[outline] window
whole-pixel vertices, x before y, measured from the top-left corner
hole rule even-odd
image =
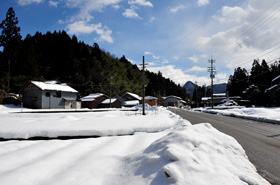
[[[50,92],[46,92],[45,95],[46,97],[50,97]]]
[[[56,97],[60,98],[61,96],[61,92],[56,92]]]

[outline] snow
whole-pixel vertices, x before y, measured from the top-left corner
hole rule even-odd
[[[113,103],[118,99],[114,98],[111,98],[111,100],[110,99],[107,99],[100,103],[103,104],[109,104],[110,102],[110,100],[112,104]]]
[[[214,107],[214,109],[202,108],[196,109],[203,112],[221,115],[228,116],[238,117],[248,119],[273,123],[280,124],[280,116],[279,111],[280,113],[280,109],[279,107],[269,108],[262,107],[254,108],[248,108],[241,106],[216,106],[218,107]]]
[[[137,99],[138,100],[142,100],[142,96],[141,98],[139,95],[132,93],[128,92],[125,94],[128,94],[133,97]]]
[[[31,81],[32,85],[33,84],[42,90],[54,90],[58,91],[71,92],[77,93],[77,91],[71,87],[66,85],[55,84],[51,83],[47,83],[36,81]]]
[[[105,94],[99,93],[95,93],[93,94],[89,94],[89,95],[82,98],[81,97],[81,101],[93,101],[97,98],[104,95]]]
[[[124,106],[134,106],[139,105],[139,101],[137,100],[129,100],[124,102]]]
[[[47,140],[10,140],[0,142],[0,185],[6,185],[14,184],[29,185],[45,184],[70,185],[82,185],[95,184],[99,185],[124,184],[134,184],[138,185],[155,184],[163,185],[168,184],[186,185],[217,184],[239,185],[248,184],[270,184],[261,177],[248,159],[245,152],[235,139],[220,132],[207,123],[192,125],[187,121],[162,107],[151,107],[146,105],[146,115],[142,116],[140,111],[123,111],[117,110],[108,112],[97,112],[39,113],[24,113],[28,109],[12,106],[0,106],[0,137],[7,138],[26,138],[38,135],[52,137],[65,136],[93,135],[97,134],[104,137],[94,138],[61,140],[57,139]]]

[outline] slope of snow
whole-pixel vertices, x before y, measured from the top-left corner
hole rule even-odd
[[[105,137],[84,139],[21,141],[13,140],[0,142],[0,185],[16,184],[27,185],[77,185],[86,185],[90,184],[101,185],[119,185],[128,184],[143,185],[150,184],[159,185],[172,184],[183,185],[187,184],[194,185],[208,184],[215,185],[233,185],[254,184],[265,185],[269,183],[258,174],[255,167],[251,164],[242,148],[235,139],[220,132],[207,123],[193,125],[163,108],[153,108],[147,107],[146,111],[147,115],[143,116],[137,112],[122,112],[118,111],[91,113],[46,113],[8,113],[15,108],[0,106],[0,118],[1,136],[14,137],[36,135],[40,134],[44,136],[74,135],[98,133]],[[106,135],[128,134],[134,135],[106,137]]]
[[[229,109],[218,109],[218,106],[217,108],[211,109],[200,108],[199,110],[204,112],[217,114],[221,115],[238,117],[243,118],[259,121],[263,121],[268,122],[280,124],[280,108],[253,108],[237,107],[235,108],[233,107]]]
[[[136,112],[132,111],[91,112],[57,113],[8,113],[8,110],[13,111],[21,109],[10,109],[2,106],[0,116],[0,138],[10,139],[15,138],[21,138],[25,139],[38,136],[45,137],[72,136],[103,136],[124,135],[128,135],[137,132],[156,132],[168,129],[169,128],[182,125],[191,125],[188,121],[184,120],[178,116],[168,111],[164,108],[150,109],[152,110],[147,109],[147,116],[141,116],[141,110]]]

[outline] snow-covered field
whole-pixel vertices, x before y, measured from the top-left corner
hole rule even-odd
[[[227,116],[231,116],[249,119],[259,121],[263,121],[267,122],[280,124],[280,109],[279,107],[271,108],[266,108],[262,107],[256,108],[249,108],[241,107],[235,106],[237,107],[226,107],[222,109],[221,107],[214,107],[214,109],[200,108],[196,110],[198,110],[204,112],[210,113]]]
[[[16,108],[0,106],[0,138],[26,138],[38,136],[50,137],[65,136],[79,136],[98,135],[103,137],[95,138],[60,140],[56,139],[48,140],[13,140],[0,142],[0,185],[16,184],[27,185],[47,184],[70,185],[87,185],[92,184],[96,185],[131,184],[151,184],[155,185],[174,184],[182,185],[221,184],[241,185],[246,184],[270,184],[257,173],[255,168],[249,161],[244,151],[234,138],[220,132],[207,123],[193,125],[164,108],[148,108],[146,116],[142,116],[140,112],[127,111],[93,112],[80,113],[76,112],[60,113],[10,113],[14,112],[21,112],[21,108]]]

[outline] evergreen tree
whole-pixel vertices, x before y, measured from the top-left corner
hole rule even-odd
[[[15,13],[12,7],[10,7],[7,12],[6,17],[6,19],[2,21],[2,22],[0,25],[0,29],[2,29],[2,31],[0,37],[0,46],[4,46],[4,50],[9,50],[13,49],[13,47],[20,42],[22,37],[21,38],[20,31],[20,27],[17,26],[18,22],[18,18],[15,15]]]
[[[21,28],[17,26],[18,22],[18,18],[15,15],[15,13],[12,7],[10,7],[7,12],[6,17],[1,23],[0,26],[1,31],[0,40],[0,46],[4,47],[3,53],[4,55],[4,60],[0,62],[4,64],[0,64],[7,70],[6,76],[0,76],[2,78],[7,78],[7,86],[3,87],[8,91],[10,90],[10,79],[11,73],[13,73],[17,74],[21,68],[17,65],[17,55],[18,47],[21,41],[20,29]],[[1,71],[4,70],[5,69],[1,69]]]
[[[234,70],[234,74],[229,77],[227,88],[228,91],[230,96],[239,96],[244,97],[243,92],[248,86],[248,73],[246,69],[244,68],[239,67]]]

